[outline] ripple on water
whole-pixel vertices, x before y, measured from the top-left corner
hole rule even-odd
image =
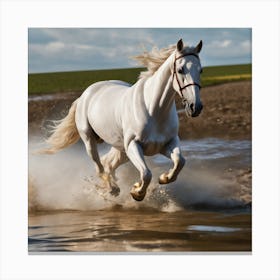
[[[243,162],[250,163],[251,159],[251,141],[247,140],[227,140],[212,138],[205,138],[207,139],[193,140],[189,140],[181,141],[181,149],[183,153],[188,159],[203,160],[216,160],[228,158],[233,157],[237,157],[242,158]],[[157,155],[152,158],[154,163],[160,165],[164,165],[168,163],[169,159],[161,155]]]
[[[187,153],[190,158],[203,159],[216,159],[237,156],[242,155],[246,159],[251,156],[251,141],[247,140],[227,140],[212,138],[208,138],[199,140],[181,141],[181,147],[182,151]]]
[[[215,226],[197,225],[189,225],[187,229],[191,231],[195,231],[212,232],[219,232],[223,233],[230,232],[234,232],[242,230],[241,228],[226,227],[222,226]]]

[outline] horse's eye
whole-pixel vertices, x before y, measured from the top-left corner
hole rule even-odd
[[[179,68],[178,71],[179,74],[183,74],[183,68]]]

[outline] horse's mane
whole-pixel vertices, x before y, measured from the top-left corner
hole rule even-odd
[[[139,79],[149,77],[153,75],[166,60],[175,50],[176,49],[176,45],[170,45],[170,46],[166,48],[158,49],[157,47],[153,47],[153,48],[150,52],[146,51],[145,51],[141,54],[132,57],[134,59],[139,62],[139,64],[147,68],[147,70],[141,72],[139,76]],[[193,48],[189,47],[185,47],[183,52],[190,52]]]

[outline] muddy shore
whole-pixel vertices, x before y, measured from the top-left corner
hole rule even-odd
[[[211,137],[229,139],[251,139],[251,129],[252,85],[250,81],[243,81],[202,88],[201,91],[201,98],[204,108],[200,116],[196,118],[187,118],[181,106],[179,98],[176,98],[177,108],[179,112],[180,126],[179,135],[181,139],[190,139]],[[28,107],[29,133],[45,133],[45,127],[50,120],[60,119],[66,115],[71,104],[75,99],[81,95],[81,92],[71,92],[69,93],[59,93],[50,95],[38,96],[33,96],[29,98]]]

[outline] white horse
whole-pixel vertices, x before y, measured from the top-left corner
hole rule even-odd
[[[144,156],[151,156],[159,153],[173,160],[173,168],[159,176],[159,184],[166,184],[175,181],[185,162],[180,150],[178,132],[178,118],[174,101],[176,92],[180,97],[184,105],[187,116],[192,117],[198,116],[202,109],[202,105],[199,94],[200,90],[200,74],[202,69],[198,55],[202,47],[202,41],[195,47],[184,46],[182,39],[176,45],[160,50],[156,49],[134,57],[149,69],[145,72],[142,72],[137,82],[132,85],[121,81],[109,80],[95,83],[88,87],[78,99],[74,101],[67,116],[54,127],[53,133],[47,141],[52,146],[43,152],[48,153],[53,153],[74,143],[81,137],[85,145],[88,154],[96,164],[97,174],[110,186],[112,195],[118,195],[120,190],[115,182],[114,170],[129,159],[140,172],[140,182],[135,183],[130,193],[135,200],[139,201],[143,200],[152,177],[151,172],[146,164]],[[96,144],[103,140],[112,146],[110,151],[100,159]]]

